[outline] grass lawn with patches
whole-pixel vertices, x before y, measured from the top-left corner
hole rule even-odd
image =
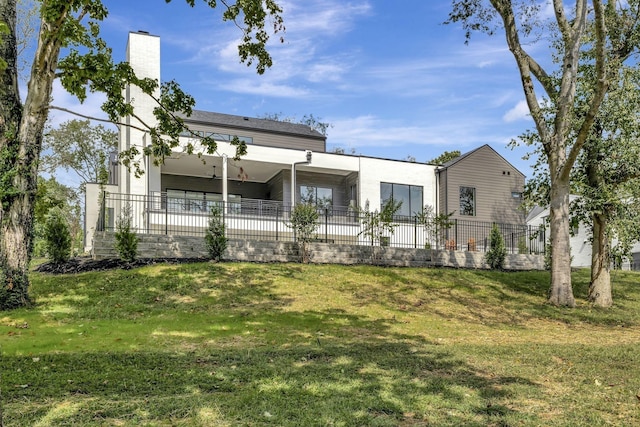
[[[196,263],[66,275],[32,274],[33,308],[0,313],[1,376],[4,423],[8,426],[123,425],[178,426],[555,426],[640,425],[640,274],[614,271],[614,308],[597,309],[584,302],[589,278],[587,270],[574,272],[574,291],[580,303],[572,310],[544,304],[550,276],[544,272],[507,273],[466,270],[282,264]]]

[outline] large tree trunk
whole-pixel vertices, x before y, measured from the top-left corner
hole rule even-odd
[[[14,225],[20,216],[20,209],[14,208],[16,200],[20,198],[20,189],[15,187],[14,182],[20,174],[17,164],[20,149],[19,136],[19,131],[22,114],[22,108],[17,83],[17,54],[15,33],[16,15],[16,2],[1,0],[0,5],[0,19],[9,26],[9,33],[3,36],[0,45],[0,57],[6,62],[5,67],[2,71],[2,78],[0,92],[0,165],[1,200],[0,217],[0,309],[11,309],[29,304],[28,289],[28,280],[25,273],[28,266],[28,259],[21,259],[25,252],[20,253],[19,246],[24,246],[24,241],[14,230]],[[17,245],[18,240],[23,243]]]
[[[570,191],[569,180],[557,177],[554,184],[552,181],[550,208],[550,228],[551,258],[551,284],[548,302],[554,305],[564,306],[575,307],[575,300],[573,294],[571,278],[571,263],[569,209],[569,197]]]
[[[613,303],[610,276],[610,250],[609,241],[606,229],[607,223],[607,219],[605,215],[595,213],[593,217],[592,261],[591,278],[588,294],[588,299],[597,306],[604,307],[611,307]]]
[[[11,309],[27,305],[31,302],[28,293],[29,284],[28,271],[31,253],[33,225],[33,205],[35,200],[37,180],[37,169],[42,142],[42,135],[48,112],[48,108],[60,50],[59,29],[43,21],[40,30],[38,43],[28,85],[28,93],[20,116],[21,105],[16,85],[15,96],[10,99],[4,93],[1,104],[3,132],[0,138],[0,145],[2,160],[0,167],[0,179],[2,183],[2,208],[0,212],[0,267],[2,271],[0,279],[0,309]],[[14,26],[10,28],[11,35],[2,50],[3,57],[7,62],[16,60],[15,39],[15,18]],[[15,16],[15,1],[0,0],[0,13],[11,13]],[[3,76],[4,91],[11,78],[17,82],[17,73],[14,66],[6,69]],[[14,49],[6,50],[10,41]],[[18,111],[12,115],[8,115],[12,111]]]

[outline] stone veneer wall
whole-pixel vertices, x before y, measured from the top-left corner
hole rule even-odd
[[[309,243],[309,262],[319,264],[326,263],[352,265],[357,264],[370,264],[374,262],[378,265],[412,267],[428,267],[432,266],[461,268],[488,269],[483,252],[475,252],[384,247],[378,247],[321,243]],[[229,240],[223,260],[230,261],[269,262],[299,262],[301,257],[296,243],[272,241],[238,240]],[[143,258],[204,258],[208,256],[203,237],[139,234],[138,257]],[[113,258],[117,257],[114,232],[97,232],[94,239],[92,256],[96,259]],[[508,254],[504,265],[507,270],[544,270],[544,257],[540,255],[518,255]]]

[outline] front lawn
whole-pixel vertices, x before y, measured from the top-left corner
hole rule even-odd
[[[574,273],[575,293],[580,305],[574,309],[555,308],[544,303],[550,277],[544,272],[505,273],[436,269],[327,266],[290,264],[198,263],[65,275],[32,274],[35,308],[0,313],[1,379],[5,426],[128,425],[173,426],[558,426],[640,425],[640,274],[613,272],[615,308],[604,310],[591,307],[584,301],[589,271]]]

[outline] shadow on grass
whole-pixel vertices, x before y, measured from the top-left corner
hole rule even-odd
[[[89,351],[49,352],[24,356],[2,356],[6,425],[105,425],[157,423],[197,425],[280,425],[284,426],[343,425],[465,425],[512,424],[535,416],[514,410],[512,386],[537,395],[539,386],[522,377],[502,376],[482,371],[466,362],[464,358],[421,338],[391,331],[396,321],[392,317],[379,319],[338,309],[292,311],[286,292],[276,286],[278,280],[306,280],[308,276],[297,265],[229,265],[195,265],[45,278],[39,286],[39,309],[46,310],[57,297],[71,309],[63,318],[127,320],[142,312],[136,323],[152,323],[144,330],[154,330],[153,320],[176,311],[208,315],[213,323],[222,316],[233,319],[233,336],[218,333],[214,328],[200,330],[197,338],[186,336],[165,340],[156,348],[134,351]],[[251,340],[233,340],[245,331],[251,332]],[[400,287],[407,290],[415,286],[408,278]],[[403,289],[394,289],[394,298],[400,298]],[[87,339],[101,339],[96,332]],[[186,325],[175,324],[176,332]]]
[[[445,319],[455,319],[465,321],[477,321],[487,325],[526,325],[532,318],[563,322],[568,324],[583,323],[602,326],[634,326],[640,324],[640,318],[637,310],[640,299],[640,273],[612,271],[614,307],[607,309],[594,307],[586,301],[589,283],[589,269],[576,270],[572,275],[574,294],[578,303],[577,308],[556,307],[546,303],[550,282],[549,273],[536,271],[528,272],[500,272],[481,270],[460,270],[441,268],[419,270],[424,274],[411,281],[407,281],[407,274],[401,270],[388,268],[369,269],[363,268],[361,272],[382,281],[388,286],[368,289],[360,288],[358,298],[363,304],[372,301],[381,302],[391,309],[420,307],[414,310],[429,310]],[[466,309],[448,311],[431,307],[429,303],[436,300],[448,301]]]
[[[320,346],[303,346],[272,348],[214,349],[186,354],[164,352],[49,354],[40,356],[36,361],[31,357],[3,357],[4,383],[17,385],[5,388],[5,421],[7,425],[31,425],[54,416],[54,425],[84,425],[102,422],[146,423],[161,420],[197,421],[200,414],[215,407],[219,423],[233,425],[372,425],[425,424],[482,426],[501,420],[507,423],[521,416],[507,406],[510,401],[509,385],[536,387],[522,378],[500,377],[476,371],[462,361],[437,348],[382,339],[347,343],[327,343]],[[61,404],[75,410],[52,415]]]

